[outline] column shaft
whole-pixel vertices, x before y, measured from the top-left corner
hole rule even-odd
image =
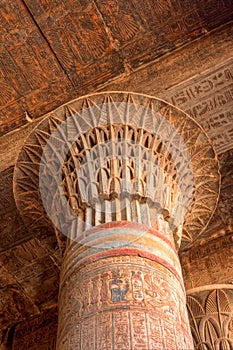
[[[150,350],[193,349],[191,335],[186,310],[186,303],[179,263],[176,253],[167,239],[154,230],[139,224],[112,223],[95,228],[86,233],[89,245],[81,245],[76,242],[72,242],[67,249],[62,270],[59,303],[59,320],[57,350]],[[99,249],[99,242],[104,238],[105,244],[104,250]],[[124,234],[124,241],[128,240],[127,246],[121,241]],[[149,242],[151,244],[150,251],[146,249]],[[111,243],[118,247],[112,248]]]

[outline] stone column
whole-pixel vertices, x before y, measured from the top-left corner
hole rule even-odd
[[[121,221],[102,225],[85,232],[83,242],[88,241],[88,246],[84,247],[76,242],[72,242],[68,247],[65,254],[61,279],[59,303],[59,323],[57,343],[57,349],[108,350],[112,349],[116,350],[147,349],[159,350],[164,349],[193,349],[192,340],[186,310],[186,300],[179,261],[176,251],[168,239],[157,231],[145,225]],[[106,249],[100,250],[92,247],[92,241],[96,248],[104,242]]]
[[[228,284],[221,285],[215,284],[217,285],[212,285],[195,288],[187,292],[187,303],[190,322],[195,348],[197,350],[233,350],[233,289],[232,285],[226,285]]]
[[[109,350],[176,349],[192,350],[193,346],[185,305],[185,294],[177,251],[190,244],[205,227],[214,209],[218,195],[219,177],[216,157],[207,137],[197,124],[184,113],[163,101],[147,96],[124,93],[102,93],[73,101],[47,116],[28,138],[19,157],[15,173],[15,190],[17,206],[27,222],[35,231],[48,224],[48,216],[56,228],[58,240],[61,235],[68,236],[61,275],[59,302],[59,321],[57,343],[57,350]],[[33,208],[33,214],[39,215],[36,221],[30,219],[28,208]],[[38,174],[31,184],[31,173]],[[204,182],[202,172],[206,175]]]

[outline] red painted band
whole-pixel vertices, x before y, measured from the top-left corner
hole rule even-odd
[[[83,232],[81,236],[79,236],[79,238],[77,242],[75,240],[74,244],[80,241],[86,237],[88,237],[92,235],[93,234],[98,233],[98,231],[102,231],[108,229],[113,229],[122,228],[126,227],[128,229],[132,228],[132,229],[140,231],[144,231],[153,235],[159,238],[165,242],[174,252],[178,257],[178,254],[176,250],[172,244],[170,240],[156,230],[146,225],[137,223],[134,223],[126,221],[113,221],[115,222],[106,223],[95,227]]]
[[[96,261],[100,259],[117,256],[124,256],[128,255],[139,256],[157,262],[171,271],[176,277],[180,283],[183,290],[185,292],[182,276],[180,276],[176,269],[171,265],[161,258],[160,258],[155,255],[138,249],[132,248],[122,248],[120,249],[113,249],[97,253],[90,256],[88,256],[79,260],[75,265],[76,267],[78,266],[79,268],[84,264],[90,263]]]

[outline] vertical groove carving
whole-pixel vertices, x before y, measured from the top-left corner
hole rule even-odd
[[[233,290],[231,286],[229,289],[215,289],[213,285],[213,290],[202,291],[200,287],[196,293],[191,293],[187,298],[187,302],[190,324],[196,350],[232,350],[233,346]]]

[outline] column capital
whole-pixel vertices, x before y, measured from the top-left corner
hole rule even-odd
[[[47,115],[28,137],[19,155],[14,174],[14,190],[16,203],[27,225],[35,231],[48,223],[48,217],[60,232],[75,240],[81,232],[95,226],[114,221],[136,222],[147,225],[170,237],[178,248],[182,240],[182,247],[192,242],[203,230],[213,214],[219,194],[219,172],[217,158],[208,137],[198,124],[186,114],[168,103],[156,98],[144,95],[124,92],[106,92],[79,98],[64,105]]]
[[[202,350],[209,350],[214,349],[225,350],[229,350],[233,348],[233,286],[228,284],[214,284],[212,285],[198,287],[187,291],[187,305],[191,330],[193,337],[195,349]]]

